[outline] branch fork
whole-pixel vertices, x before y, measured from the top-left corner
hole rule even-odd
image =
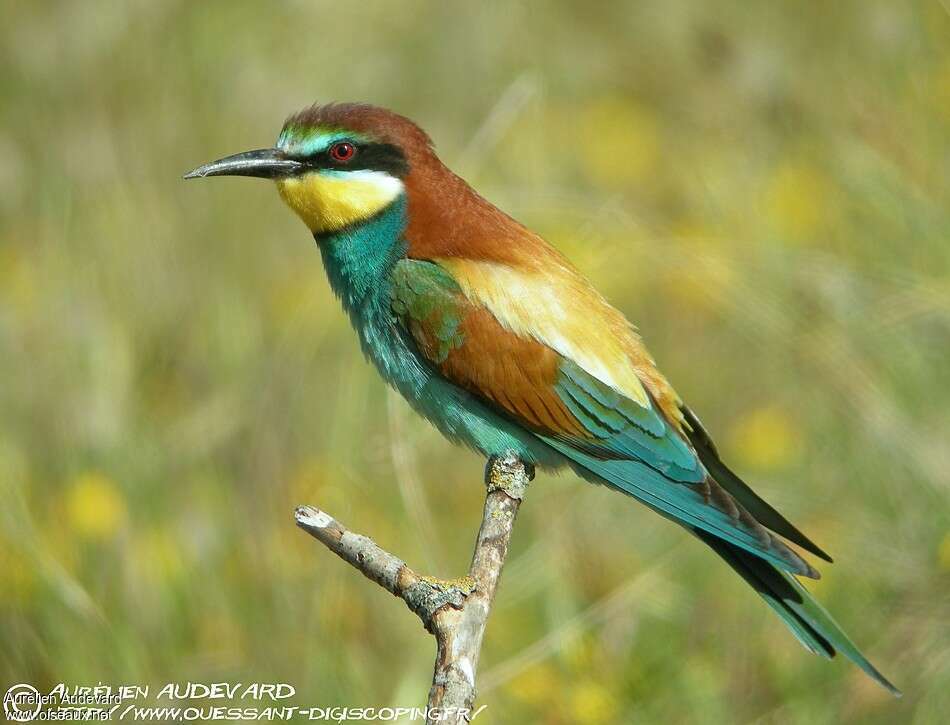
[[[351,531],[329,514],[311,506],[299,506],[294,513],[297,525],[367,577],[404,601],[436,639],[437,651],[432,683],[428,699],[428,723],[467,723],[472,717],[476,692],[476,672],[483,637],[500,576],[507,554],[516,516],[534,471],[532,466],[523,462],[512,451],[490,459],[485,470],[486,496],[482,520],[468,574],[457,579],[443,580],[417,573],[399,558],[381,548],[370,538]]]

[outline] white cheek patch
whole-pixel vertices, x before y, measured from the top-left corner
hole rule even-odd
[[[324,175],[333,176],[374,187],[383,194],[388,194],[393,198],[403,190],[404,186],[401,180],[383,171],[365,169],[350,171],[329,171]]]

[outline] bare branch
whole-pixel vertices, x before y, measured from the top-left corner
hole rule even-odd
[[[295,513],[296,523],[338,556],[391,593],[403,600],[436,638],[437,654],[428,702],[430,723],[466,723],[472,717],[476,692],[476,671],[485,630],[502,569],[506,559],[515,519],[529,481],[533,478],[533,469],[510,452],[503,456],[490,459],[486,467],[485,479],[487,491],[483,515],[468,575],[456,580],[445,581],[417,574],[399,558],[381,548],[368,537],[352,532],[327,513],[310,506],[299,507]]]

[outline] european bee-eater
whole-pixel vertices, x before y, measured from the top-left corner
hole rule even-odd
[[[356,329],[363,351],[383,377],[450,440],[463,443],[490,458],[512,450],[530,467],[568,467],[585,479],[625,493],[688,530],[715,551],[759,593],[807,649],[830,659],[838,650],[893,694],[900,693],[862,654],[821,605],[798,583],[796,576],[818,578],[819,574],[787,541],[829,562],[831,557],[752,491],[721,459],[706,430],[659,371],[633,326],[552,246],[481,197],[440,161],[427,134],[411,120],[379,107],[359,104],[331,104],[307,108],[286,120],[275,147],[233,155],[194,169],[185,178],[226,175],[262,177],[275,181],[280,196],[311,230],[322,255],[329,281]]]

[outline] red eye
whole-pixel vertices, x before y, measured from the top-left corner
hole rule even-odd
[[[329,154],[334,161],[342,163],[350,160],[356,155],[356,149],[353,144],[346,142],[339,142],[330,147]]]

